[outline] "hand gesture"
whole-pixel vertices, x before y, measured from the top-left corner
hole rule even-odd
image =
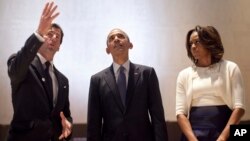
[[[52,22],[59,14],[59,12],[55,13],[56,8],[57,10],[57,5],[54,5],[54,2],[48,3],[50,2],[47,2],[43,10],[43,12],[40,19],[39,25],[37,30],[38,34],[42,35],[41,36],[45,35],[50,27]]]
[[[65,117],[63,112],[60,112],[61,121],[62,127],[63,128],[62,133],[59,137],[59,141],[60,140],[64,138],[66,138],[71,134],[72,130],[72,124],[68,121],[66,117]]]

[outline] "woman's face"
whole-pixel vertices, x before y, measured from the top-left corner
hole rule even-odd
[[[209,60],[211,60],[211,55],[210,51],[205,48],[200,41],[199,36],[198,38],[198,33],[195,31],[191,34],[189,42],[190,45],[190,49],[193,56],[197,61],[198,59],[198,64],[205,61],[206,63]]]

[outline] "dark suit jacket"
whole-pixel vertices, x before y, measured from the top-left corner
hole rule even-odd
[[[48,141],[52,137],[58,138],[62,131],[61,120],[59,112],[63,111],[68,120],[72,122],[71,114],[69,107],[69,88],[68,79],[54,67],[56,77],[58,81],[58,94],[57,103],[54,109],[49,100],[47,90],[43,81],[44,77],[44,71],[40,59],[36,55],[39,49],[42,44],[33,33],[26,42],[24,46],[18,53],[11,56],[8,61],[8,73],[11,81],[12,97],[12,101],[14,112],[13,118],[11,122],[9,134],[8,139],[10,141]]]
[[[88,111],[87,128],[87,140],[90,141],[168,141],[167,129],[164,116],[164,111],[160,92],[159,87],[158,79],[154,69],[146,66],[138,65],[130,63],[129,77],[127,90],[126,101],[126,106],[124,107],[121,100],[117,86],[112,66],[96,74],[91,77],[89,93]]]

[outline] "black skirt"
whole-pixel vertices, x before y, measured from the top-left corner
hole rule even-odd
[[[206,106],[196,107],[192,107],[190,111],[190,115],[189,120],[192,127],[192,129],[195,135],[199,141],[216,141],[216,140],[219,136],[223,130],[227,123],[231,115],[232,111],[227,105],[223,105],[221,106]],[[183,134],[181,138],[181,141],[187,141],[187,140],[184,134]]]

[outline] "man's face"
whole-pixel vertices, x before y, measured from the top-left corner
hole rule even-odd
[[[58,28],[52,27],[47,33],[44,37],[45,39],[45,44],[44,42],[46,50],[51,51],[49,52],[54,52],[54,53],[59,50],[61,42],[61,35],[62,37],[61,33],[62,34],[60,29]]]
[[[118,29],[115,29],[111,31],[108,36],[107,41],[107,47],[106,49],[107,53],[111,53],[113,56],[126,55],[128,56],[128,51],[131,47],[132,49],[132,45],[129,40],[126,34],[122,31]]]

